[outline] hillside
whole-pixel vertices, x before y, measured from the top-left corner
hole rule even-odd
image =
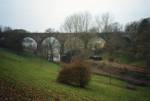
[[[108,77],[93,75],[91,81],[89,85],[86,89],[83,89],[62,84],[56,82],[56,79],[60,68],[59,65],[54,64],[34,56],[21,55],[17,55],[11,52],[4,49],[0,49],[0,91],[1,89],[0,96],[0,101],[26,101],[30,100],[39,101],[71,101],[150,101],[150,87],[142,87],[138,86],[137,85],[136,90],[130,90],[126,88],[127,83],[119,80],[113,79],[112,80],[112,85],[109,84],[109,79]]]

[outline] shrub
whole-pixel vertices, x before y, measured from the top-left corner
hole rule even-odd
[[[75,61],[69,64],[67,64],[63,65],[61,71],[60,71],[57,79],[58,81],[59,82],[75,86],[84,87],[87,85],[90,80],[91,76],[91,72],[88,66],[83,62],[79,60],[77,61]]]
[[[109,62],[113,62],[114,61],[114,57],[113,59],[112,57],[108,59]]]
[[[102,61],[98,63],[98,68],[101,69],[102,69],[108,65],[103,61]]]

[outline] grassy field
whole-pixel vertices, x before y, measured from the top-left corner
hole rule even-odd
[[[59,65],[54,64],[46,61],[37,57],[32,56],[20,56],[15,54],[11,52],[9,52],[3,49],[0,49],[0,78],[1,82],[3,80],[14,83],[18,87],[16,88],[21,89],[25,86],[33,88],[39,90],[39,92],[46,95],[46,99],[49,101],[54,101],[55,97],[59,97],[62,101],[150,101],[150,87],[137,87],[137,90],[132,90],[126,89],[126,83],[122,81],[114,79],[112,81],[113,85],[109,85],[109,78],[102,76],[93,75],[90,83],[85,90],[77,87],[68,86],[63,84],[57,83],[56,80],[58,73],[59,69],[60,71]],[[27,89],[25,92],[29,92]]]

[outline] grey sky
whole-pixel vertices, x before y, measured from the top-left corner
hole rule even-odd
[[[13,28],[22,28],[26,29],[30,31],[43,31],[47,28],[51,27],[52,28],[59,29],[60,26],[63,22],[66,16],[68,16],[71,14],[79,12],[88,11],[94,16],[99,14],[100,15],[105,12],[109,12],[114,16],[115,20],[123,24],[127,23],[128,22],[141,19],[141,18],[150,17],[150,0],[0,0],[0,25],[7,26],[9,26]]]

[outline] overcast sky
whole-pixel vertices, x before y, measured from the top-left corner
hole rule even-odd
[[[60,26],[63,22],[65,18],[71,14],[79,12],[89,11],[93,16],[107,12],[109,12],[114,16],[115,20],[123,24],[124,24],[131,21],[138,20],[142,18],[150,17],[150,0],[0,0],[0,25],[7,26],[9,26],[13,28],[21,28],[26,29],[30,31],[43,31],[48,28],[54,28],[58,30],[59,30]]]

